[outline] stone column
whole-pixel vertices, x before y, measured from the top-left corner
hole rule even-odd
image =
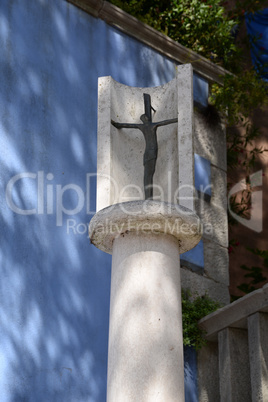
[[[252,394],[252,402],[263,402],[268,400],[268,369],[267,365],[268,359],[268,340],[267,336],[268,330],[268,313],[259,312],[251,315],[248,318],[248,337],[249,343],[250,365],[251,380]]]
[[[218,333],[219,362],[220,384],[220,402],[251,402],[251,394],[250,373],[249,362],[248,345],[247,332],[245,329],[228,327]]]
[[[109,343],[107,402],[147,401],[155,402],[172,401],[177,402],[184,401],[184,376],[180,276],[180,263],[179,254],[193,248],[200,241],[200,220],[193,212],[181,206],[151,200],[149,201],[135,201],[113,205],[98,212],[91,221],[89,230],[91,242],[105,252],[112,253],[112,270]]]

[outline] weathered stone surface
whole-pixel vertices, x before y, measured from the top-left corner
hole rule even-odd
[[[111,118],[114,122],[135,124],[141,123],[140,117],[144,112],[144,104],[143,93],[151,94],[151,103],[155,111],[152,116],[153,122],[177,118],[179,122],[157,128],[158,150],[155,173],[153,178],[154,190],[154,199],[174,203],[179,203],[193,210],[194,181],[193,134],[193,104],[192,65],[183,65],[178,67],[176,78],[162,86],[150,88],[139,88],[126,86],[115,81],[110,77],[99,78],[98,132],[97,201],[97,211],[115,203],[144,199],[143,182],[144,173],[143,158],[145,146],[145,140],[141,131],[136,128],[125,128],[117,129],[111,123]]]
[[[225,171],[210,164],[210,161],[199,156],[200,155],[195,154],[195,160],[208,162],[206,172],[204,163],[202,169],[198,170],[199,166],[196,164],[195,175],[195,180],[197,193],[198,197],[197,196],[199,205],[205,201],[210,204],[220,207],[226,210],[227,208],[227,176]]]
[[[198,372],[198,382],[199,398],[199,402],[213,402],[220,401],[219,382],[218,352],[218,347],[217,343],[212,342],[208,342],[202,349],[197,352]]]
[[[184,402],[184,376],[181,308],[179,256],[178,242],[174,236],[162,234],[141,233],[138,237],[131,231],[115,239],[113,250],[110,314],[108,372],[107,402],[144,401],[154,401],[158,402],[169,401]]]
[[[111,100],[110,89],[112,80],[111,77],[106,77],[102,78],[99,78],[98,114],[102,116],[98,120],[98,132],[102,135],[98,135],[97,154],[97,211],[111,204],[111,200],[114,196],[114,192],[117,191],[116,184],[112,178],[111,153],[112,143],[112,139],[110,135],[111,117]]]
[[[207,159],[211,161],[212,164],[226,171],[227,167],[226,156],[226,139],[225,130],[223,125],[210,125],[208,121],[207,123],[204,118],[200,112],[196,111],[194,115],[194,123],[195,127],[194,140],[194,152]]]
[[[214,280],[214,281],[222,283],[228,286],[229,284],[229,269],[228,271],[229,263],[229,256],[227,247],[223,247],[216,243],[215,242],[204,239],[204,272],[206,276]]]
[[[181,284],[182,288],[186,289],[190,289],[192,293],[196,292],[200,295],[205,295],[206,293],[214,300],[218,301],[224,305],[229,304],[230,300],[228,289],[225,284],[218,283],[211,279],[201,275],[195,274],[197,273],[191,272],[188,268],[181,267]]]
[[[226,210],[211,203],[208,203],[205,201],[200,202],[198,199],[195,204],[197,209],[195,210],[197,214],[200,218],[202,222],[203,228],[203,238],[209,240],[213,241],[217,243],[223,247],[228,247],[228,223]]]
[[[219,353],[220,390],[221,401],[240,402],[251,402],[251,386],[250,382],[249,359],[248,348],[247,331],[243,329],[231,328],[226,328],[220,332],[218,337]]]
[[[268,284],[261,289],[259,289],[228,305],[207,316],[200,320],[199,324],[207,333],[206,337],[207,339],[216,341],[217,333],[227,327],[246,328],[247,326],[247,317],[259,311],[264,312],[268,312]]]
[[[252,394],[252,402],[264,402],[268,400],[268,329],[268,314],[258,312],[248,317],[248,337],[249,345],[250,367],[251,380]]]
[[[126,203],[116,204],[106,208],[95,214],[90,223],[89,228],[89,235],[91,242],[100,249],[108,253],[112,253],[114,240],[125,233],[134,232],[137,237],[145,233],[156,234],[165,234],[174,236],[177,240],[180,253],[186,252],[194,247],[201,240],[201,226],[198,216],[186,208],[181,206],[157,201],[148,200],[146,201],[131,201]]]
[[[226,172],[221,169],[214,166],[211,166],[211,174],[212,192],[211,201],[210,201],[212,204],[217,206],[226,210],[227,208],[227,177]]]
[[[178,67],[177,75],[178,105],[177,103],[178,113],[178,171],[179,199],[176,201],[181,205],[185,206],[193,210],[194,208],[194,161],[193,143],[194,127],[193,104],[193,81],[192,70],[189,64]]]

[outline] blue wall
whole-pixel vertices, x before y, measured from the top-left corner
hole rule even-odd
[[[247,30],[249,37],[251,48],[251,54],[253,63],[256,69],[261,75],[264,80],[268,82],[268,7],[255,13],[245,13],[245,18]]]
[[[30,402],[86,401],[105,402],[110,278],[110,257],[90,245],[87,238],[86,225],[90,219],[86,206],[92,211],[95,206],[95,191],[94,180],[87,187],[87,173],[96,173],[97,103],[97,80],[99,76],[112,75],[115,80],[131,86],[153,86],[165,84],[174,77],[175,64],[147,47],[88,15],[63,0],[0,0],[0,145],[1,175],[0,268],[1,272],[0,293],[0,382],[1,402],[25,401]],[[69,214],[62,213],[61,203]]]

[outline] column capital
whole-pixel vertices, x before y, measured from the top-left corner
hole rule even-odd
[[[187,208],[182,206],[160,201],[150,200],[140,200],[116,204],[112,205],[97,212],[92,219],[89,226],[89,236],[92,244],[101,250],[112,255],[113,240],[130,232],[135,232],[137,235],[142,234],[165,234],[174,236],[178,240],[179,248],[179,252],[183,253],[195,247],[201,239],[201,223],[200,219],[194,212]]]

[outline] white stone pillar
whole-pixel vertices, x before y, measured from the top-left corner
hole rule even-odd
[[[251,386],[252,390],[252,402],[263,402],[268,401],[268,369],[267,365],[268,359],[268,313],[259,312],[254,314],[253,314],[248,317],[248,334],[250,361]]]
[[[184,372],[181,303],[180,264],[179,254],[193,248],[200,239],[200,219],[188,209],[177,205],[154,201],[133,201],[111,206],[98,212],[91,221],[89,231],[91,242],[104,251],[112,253],[112,272],[109,341],[108,372],[107,402],[123,402],[132,401],[143,402],[184,401]]]
[[[240,328],[227,327],[218,333],[219,366],[220,380],[220,402],[248,402],[252,401],[251,396],[250,372],[248,347],[247,330]]]

